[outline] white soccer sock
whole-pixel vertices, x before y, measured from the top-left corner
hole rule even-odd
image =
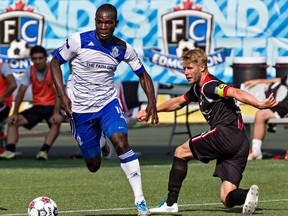
[[[257,139],[253,139],[252,142],[252,150],[255,150],[261,152],[262,142],[262,140]]]
[[[135,204],[140,201],[142,201],[144,198],[143,194],[141,178],[140,167],[139,161],[133,151],[131,149],[120,155],[119,157],[121,161],[121,165],[120,163],[122,169],[125,173],[132,188],[135,198]]]

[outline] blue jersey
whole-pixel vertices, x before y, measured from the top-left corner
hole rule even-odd
[[[96,30],[91,30],[85,32],[75,33],[70,36],[62,46],[57,49],[56,56],[61,63],[69,62],[71,73],[71,80],[69,84],[69,96],[72,102],[72,112],[81,113],[91,113],[100,111],[106,105],[117,97],[117,93],[114,84],[114,75],[118,65],[119,65],[122,60],[128,64],[136,75],[143,73],[145,69],[135,50],[126,42],[117,37],[113,36],[111,43],[105,44],[100,42],[96,37]]]

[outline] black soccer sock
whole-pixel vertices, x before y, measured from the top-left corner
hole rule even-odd
[[[40,151],[44,151],[48,152],[50,150],[51,146],[45,143],[44,143],[40,150]]]
[[[188,163],[188,161],[181,159],[177,157],[174,157],[172,167],[170,171],[168,187],[168,196],[167,201],[166,201],[168,206],[172,206],[175,203],[177,203],[179,193],[183,182],[187,175]]]
[[[9,143],[8,145],[7,143],[6,150],[8,151],[15,152],[16,146],[15,144]]]
[[[227,195],[226,200],[226,207],[230,207],[229,208],[236,206],[234,205],[243,205],[245,202],[246,197],[249,190],[248,189],[246,190],[238,188],[239,189],[236,189],[232,191]]]

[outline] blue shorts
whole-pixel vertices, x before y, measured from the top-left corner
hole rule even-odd
[[[99,112],[91,113],[73,113],[73,120],[70,121],[71,130],[74,137],[77,141],[82,153],[83,159],[91,159],[96,157],[101,154],[100,144],[99,143],[101,136],[102,131],[109,139],[115,132],[120,132],[128,134],[127,124],[121,107],[117,98],[108,104],[101,110]]]

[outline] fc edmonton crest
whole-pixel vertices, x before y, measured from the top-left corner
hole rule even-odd
[[[213,20],[213,15],[209,13],[203,12],[201,11],[202,7],[197,6],[196,8],[192,8],[192,2],[187,2],[191,4],[184,4],[183,10],[178,7],[173,9],[175,10],[162,15],[162,26],[164,49],[164,53],[169,54],[176,55],[180,58],[184,51],[198,47],[205,49],[206,53],[210,53],[211,41],[211,36]]]
[[[15,4],[15,7],[9,5],[6,9],[6,12],[0,14],[0,52],[0,56],[3,62],[7,62],[14,71],[20,73],[27,67],[30,65],[30,60],[26,58],[29,57],[30,47],[37,45],[41,45],[43,37],[44,21],[44,16],[40,14],[34,12],[33,13],[34,9],[30,7],[25,8],[25,4],[20,0]]]
[[[144,48],[144,55],[149,58],[149,60],[156,64],[169,68],[177,76],[185,78],[181,61],[180,60],[181,55],[186,51],[197,47],[205,50],[208,56],[208,66],[212,66],[224,62],[225,56],[223,51],[219,50],[211,55],[211,41],[213,25],[213,15],[207,12],[202,12],[202,6],[197,5],[193,6],[193,1],[187,0],[183,2],[183,7],[178,6],[174,7],[173,11],[166,13],[161,16],[161,20],[163,40],[163,51],[161,54],[159,48],[152,47],[148,48]],[[215,57],[220,56],[222,60],[217,63],[214,61]]]

